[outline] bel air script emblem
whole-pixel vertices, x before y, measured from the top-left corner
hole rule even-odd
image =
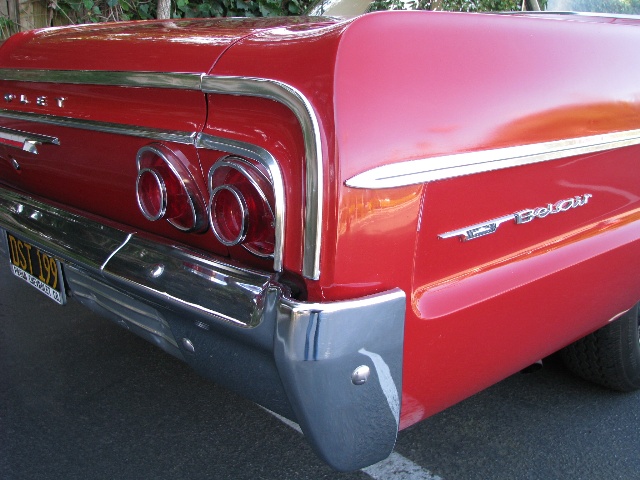
[[[494,233],[502,223],[513,221],[517,224],[522,224],[530,222],[537,218],[542,218],[563,212],[586,205],[593,194],[585,194],[583,195],[561,200],[553,204],[549,203],[546,206],[522,210],[515,213],[456,230],[440,234],[439,238],[447,239],[445,238],[459,237],[464,241],[470,240]]]

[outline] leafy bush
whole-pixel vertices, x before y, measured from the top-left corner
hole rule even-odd
[[[372,5],[372,10],[383,10],[394,9],[398,10],[405,9],[435,10],[448,11],[478,12],[497,11],[512,11],[521,9],[521,1],[515,0],[416,0],[412,1],[394,0],[375,0]]]
[[[172,0],[171,14],[173,18],[216,17],[256,17],[300,14],[312,0]],[[149,19],[156,18],[157,0],[53,0],[50,4],[59,15],[58,22],[75,24],[108,21]]]
[[[576,11],[591,12],[612,13],[636,15],[640,15],[640,0],[572,0],[568,3],[566,2],[562,2],[562,6],[565,10],[569,8]],[[551,1],[549,5],[553,5]]]

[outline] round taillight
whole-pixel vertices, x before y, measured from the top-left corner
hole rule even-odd
[[[211,195],[210,206],[212,222],[212,228],[215,235],[221,243],[227,246],[232,246],[240,243],[245,239],[247,231],[248,213],[246,202],[241,192],[235,187],[231,185],[223,185],[215,188]]]
[[[155,144],[143,147],[138,151],[137,158],[138,177],[136,189],[136,193],[139,207],[143,215],[149,220],[153,221],[165,219],[175,227],[183,231],[205,230],[207,226],[204,202],[187,167],[188,161],[180,152],[175,152],[162,145]]]
[[[166,187],[163,180],[157,172],[148,168],[144,168],[138,173],[136,193],[138,204],[141,211],[146,218],[151,221],[156,221],[163,217],[166,211],[167,201],[167,196]]]
[[[261,165],[236,157],[227,157],[215,163],[209,174],[209,186],[211,194],[209,205],[209,220],[216,238],[226,246],[239,245],[258,256],[269,257],[274,256],[275,246],[275,218],[273,206],[275,202],[273,190],[268,174]]]

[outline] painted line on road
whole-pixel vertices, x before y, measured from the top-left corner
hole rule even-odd
[[[389,457],[373,465],[360,470],[376,480],[443,480],[442,477],[433,474],[427,470],[396,452],[392,452]],[[302,435],[303,433],[298,424],[270,410],[258,405],[259,407]]]
[[[442,477],[435,475],[403,456],[393,451],[389,457],[373,465],[360,470],[374,479],[379,480],[443,480]]]
[[[298,433],[303,434],[301,427],[296,423],[266,408],[259,405],[258,404],[259,407],[279,420],[286,425],[293,429],[297,431]]]

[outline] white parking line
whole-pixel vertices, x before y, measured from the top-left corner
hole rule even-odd
[[[303,434],[303,433],[300,426],[296,423],[278,414],[259,405],[258,406],[291,428],[297,431],[298,433]]]
[[[435,475],[396,452],[392,452],[388,458],[368,467],[360,470],[376,480],[444,480],[439,476]],[[303,432],[298,424],[278,414],[260,406],[264,410],[291,428],[302,434]]]
[[[439,476],[435,475],[394,451],[388,458],[368,467],[362,469],[362,471],[377,480],[444,480]]]

